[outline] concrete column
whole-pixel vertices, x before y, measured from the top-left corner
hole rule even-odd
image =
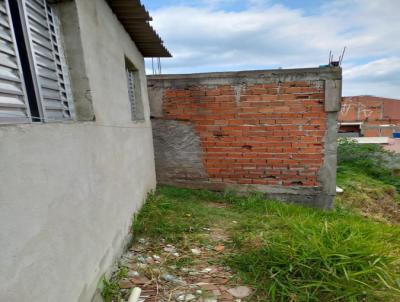
[[[95,116],[92,103],[92,98],[89,80],[86,68],[82,44],[78,13],[75,1],[63,1],[57,4],[57,10],[60,18],[67,64],[69,68],[69,72],[71,79],[71,83],[74,100],[74,104],[76,112],[76,119],[79,121],[91,121],[95,120]]]

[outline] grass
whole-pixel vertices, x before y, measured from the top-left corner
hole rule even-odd
[[[207,244],[207,238],[203,236],[205,228],[221,228],[230,238],[228,252],[219,260],[230,266],[241,280],[253,287],[255,291],[251,299],[255,301],[400,301],[400,277],[399,266],[400,228],[395,225],[371,221],[340,207],[330,212],[264,200],[260,194],[252,193],[246,196],[238,196],[232,193],[220,194],[202,190],[179,189],[174,187],[160,187],[155,194],[150,195],[145,205],[133,224],[133,232],[136,238],[144,235],[153,238],[163,238],[177,245],[193,246],[199,243]]]
[[[343,139],[339,142],[338,151],[338,180],[339,182],[345,178],[347,172],[351,170],[354,174],[366,176],[375,181],[377,181],[383,184],[392,185],[396,190],[400,192],[400,177],[394,173],[394,168],[400,166],[400,156],[393,152],[384,150],[381,145],[373,144],[358,144],[351,140]]]
[[[335,209],[329,212],[266,200],[261,195],[254,192],[244,196],[239,196],[232,192],[216,193],[204,190],[179,189],[167,186],[159,187],[154,194],[150,194],[146,203],[134,221],[132,229],[135,238],[150,237],[156,240],[163,239],[189,253],[166,265],[175,265],[178,269],[191,266],[196,260],[190,256],[190,247],[216,244],[210,237],[215,229],[229,239],[224,241],[226,251],[206,261],[227,265],[232,268],[237,278],[254,289],[250,301],[280,301],[284,302],[343,301],[349,302],[370,301],[400,302],[400,208],[399,202],[400,178],[392,169],[400,162],[398,155],[385,151],[378,145],[359,145],[347,140],[340,142],[338,153],[338,184],[345,192],[337,196]],[[123,301],[118,283],[127,273],[122,266],[109,281],[103,280],[105,301]]]
[[[344,193],[337,196],[336,201],[337,206],[373,219],[381,221],[400,223],[400,206],[399,202],[400,178],[390,167],[399,162],[399,155],[386,151],[380,145],[358,144],[345,140],[339,144],[338,153],[338,162],[337,185],[344,189]]]

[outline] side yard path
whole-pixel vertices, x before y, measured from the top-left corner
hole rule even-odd
[[[388,223],[374,221],[341,208],[328,212],[264,200],[260,194],[254,193],[242,197],[231,193],[220,194],[202,190],[179,189],[174,187],[159,187],[156,193],[150,195],[139,215],[135,217],[132,229],[134,241],[109,280],[103,280],[103,296],[106,301],[127,301],[132,287],[140,287],[142,291],[141,301],[196,301],[200,302],[261,301],[400,301],[400,226]]]

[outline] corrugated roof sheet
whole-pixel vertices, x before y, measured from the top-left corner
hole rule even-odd
[[[139,0],[107,0],[109,5],[133,40],[144,57],[170,57],[172,56],[163,44],[162,40],[149,23],[152,19],[148,12]]]

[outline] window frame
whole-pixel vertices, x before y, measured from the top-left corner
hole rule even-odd
[[[40,122],[48,123],[53,122],[70,122],[76,119],[68,67],[66,62],[65,51],[61,29],[61,25],[55,5],[46,0],[35,1],[31,0],[4,0],[5,5],[8,10],[10,22],[10,31],[11,31],[18,63],[18,73],[20,74],[22,83],[27,117],[25,123]],[[9,120],[0,117],[0,124],[16,124],[21,122]],[[13,11],[10,10],[10,1],[14,1],[13,6]],[[18,27],[18,38],[15,34],[16,26]],[[33,115],[31,107],[36,107]],[[22,65],[21,56],[24,62]],[[18,21],[16,25],[14,20]]]
[[[137,122],[143,122],[146,120],[145,116],[143,100],[141,90],[140,72],[129,59],[125,56],[125,70],[127,83],[128,97],[130,105],[131,111],[131,120]]]

